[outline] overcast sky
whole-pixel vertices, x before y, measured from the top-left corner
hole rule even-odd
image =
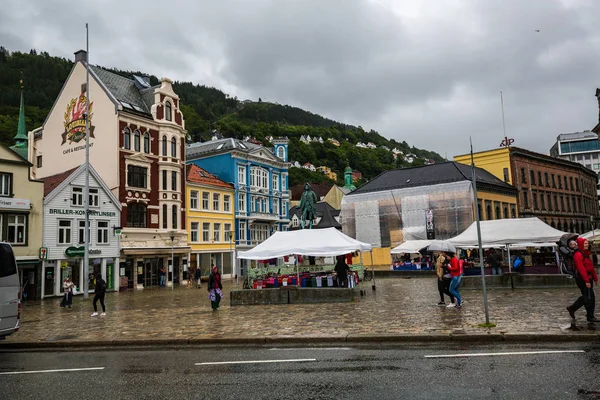
[[[468,152],[470,134],[476,151],[497,147],[503,138],[500,90],[504,93],[506,132],[520,146],[547,154],[558,134],[592,129],[598,122],[598,106],[594,93],[600,82],[600,30],[596,27],[600,9],[600,0],[212,0],[127,1],[3,0],[0,15],[0,44],[12,51],[44,50],[53,55],[73,58],[73,52],[85,46],[85,22],[90,22],[90,62],[104,66],[143,71],[156,75],[213,86],[241,99],[266,100],[297,106],[339,121],[377,130],[384,136],[449,156]]]

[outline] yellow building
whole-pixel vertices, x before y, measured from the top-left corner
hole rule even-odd
[[[318,171],[322,173],[330,179],[334,181],[337,181],[337,173],[332,171],[331,168],[330,168],[326,166],[321,166],[317,168]]]
[[[512,185],[512,174],[510,154],[510,148],[500,148],[492,150],[474,153],[473,158],[476,167],[481,168],[489,172],[493,175],[507,183]],[[465,154],[453,157],[455,161],[465,165],[471,165],[471,154]]]
[[[192,250],[190,261],[190,269],[189,274],[193,276],[197,268],[201,268],[203,276],[208,275],[212,265],[217,265],[225,278],[234,275],[235,257],[234,259],[235,245],[233,230],[235,225],[234,221],[234,205],[235,193],[233,185],[222,181],[212,174],[195,165],[187,165],[186,190],[187,203],[186,210],[186,222],[188,234],[188,242]]]

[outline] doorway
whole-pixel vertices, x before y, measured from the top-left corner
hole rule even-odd
[[[144,287],[155,287],[160,284],[160,280],[159,271],[163,264],[163,258],[154,258],[152,259],[144,259]]]

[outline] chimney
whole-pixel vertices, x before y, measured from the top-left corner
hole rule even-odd
[[[87,60],[87,52],[84,50],[79,50],[73,54],[75,54],[75,63],[80,62],[86,62]]]

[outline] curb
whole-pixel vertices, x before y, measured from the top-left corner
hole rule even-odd
[[[565,333],[557,334],[523,333],[475,333],[425,334],[421,335],[401,334],[350,334],[303,336],[289,336],[221,337],[160,338],[140,339],[119,339],[83,340],[0,342],[0,351],[5,350],[36,349],[40,350],[47,349],[114,347],[175,346],[220,345],[253,345],[284,344],[288,345],[305,344],[322,344],[326,345],[346,343],[353,343],[357,344],[374,343],[400,344],[405,343],[419,344],[446,343],[450,342],[479,344],[504,342],[513,344],[522,343],[555,343],[574,342],[583,343],[600,342],[600,333]]]

